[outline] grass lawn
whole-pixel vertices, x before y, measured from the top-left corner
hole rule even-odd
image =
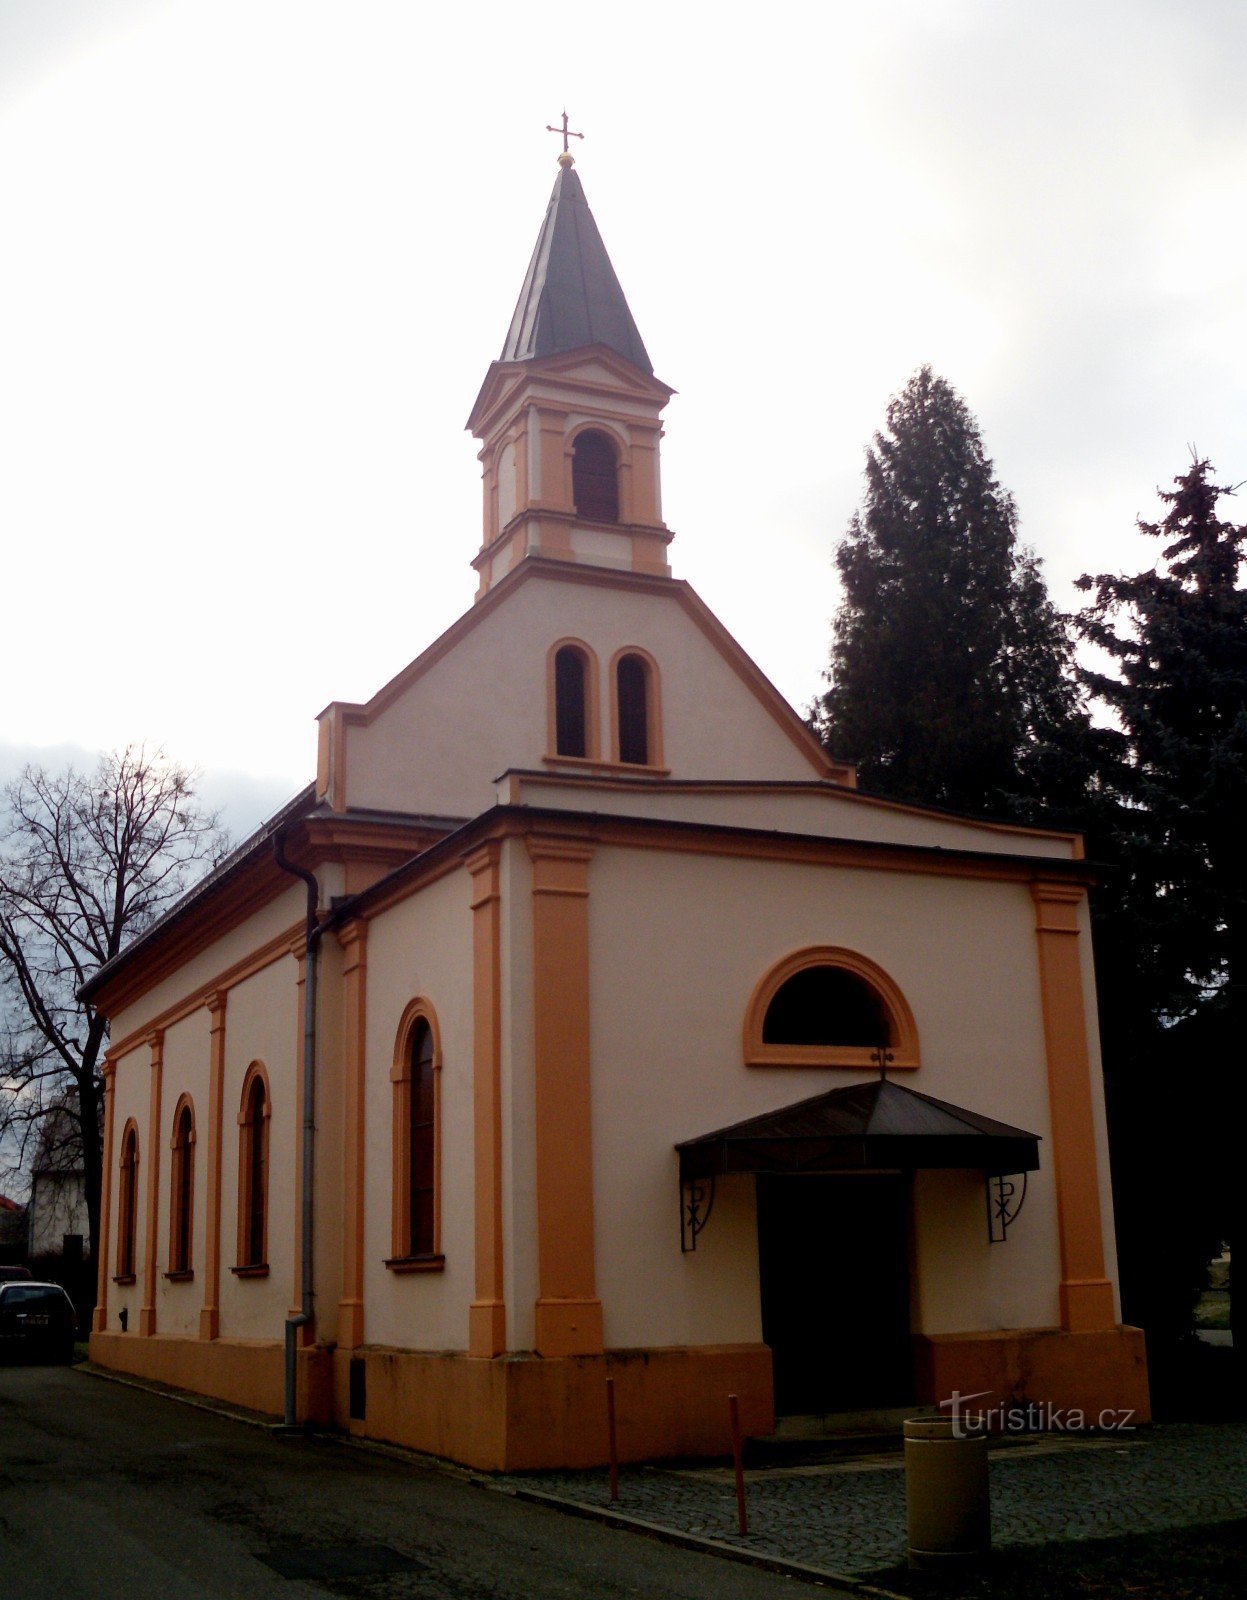
[[[1166,1532],[1076,1543],[1056,1543],[1008,1548],[991,1554],[981,1565],[948,1572],[912,1572],[903,1566],[869,1574],[867,1581],[917,1600],[1241,1600],[1247,1593],[1247,1519]]]

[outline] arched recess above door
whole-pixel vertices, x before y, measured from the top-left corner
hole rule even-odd
[[[919,1040],[912,1012],[898,985],[880,966],[861,954],[843,947],[819,946],[795,951],[771,968],[755,988],[746,1010],[743,1040],[744,1061],[750,1066],[842,1067],[868,1071],[878,1069],[880,1046],[887,1045],[887,1069],[913,1070],[919,1066]]]

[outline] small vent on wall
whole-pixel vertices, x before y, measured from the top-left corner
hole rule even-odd
[[[366,1361],[362,1358],[351,1358],[349,1366],[349,1419],[363,1421],[366,1416]]]

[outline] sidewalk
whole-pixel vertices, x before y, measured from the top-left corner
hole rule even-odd
[[[517,1474],[493,1479],[494,1485],[528,1497],[622,1517],[737,1548],[750,1554],[858,1577],[904,1561],[906,1555],[904,1462],[898,1452],[823,1465],[746,1471],[749,1535],[737,1533],[734,1481],[730,1467],[643,1467],[621,1469],[619,1501],[611,1506],[606,1472]],[[1097,1538],[1161,1530],[1247,1516],[1247,1422],[1203,1425],[1159,1425],[1109,1439],[1043,1439],[1003,1445],[992,1450],[990,1470],[993,1542],[997,1546]]]

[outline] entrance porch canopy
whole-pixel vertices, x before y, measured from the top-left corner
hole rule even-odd
[[[813,1173],[870,1169],[972,1168],[991,1174],[1016,1174],[1039,1169],[1038,1135],[913,1091],[883,1077],[874,1081],[833,1090],[677,1144],[682,1184],[730,1173]]]

